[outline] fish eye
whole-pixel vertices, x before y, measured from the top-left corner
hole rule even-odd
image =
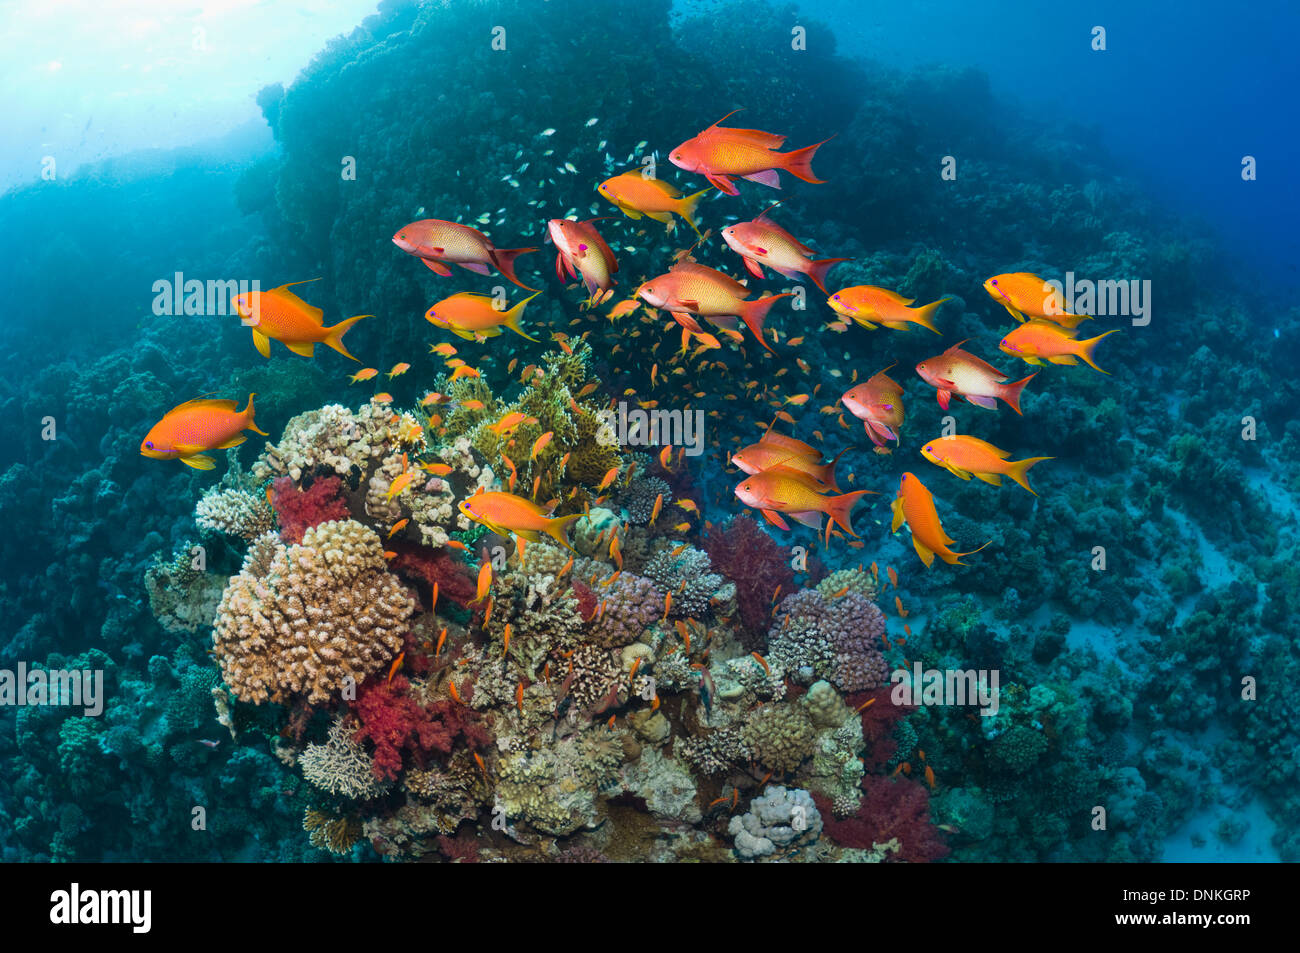
[[[996,286],[998,283],[997,279],[991,279],[991,283]]]
[[[146,441],[145,444],[146,448],[151,450],[154,449],[154,443],[151,441]]]

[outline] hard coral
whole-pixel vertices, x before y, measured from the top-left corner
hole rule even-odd
[[[218,608],[213,645],[226,683],[239,699],[257,704],[303,698],[312,704],[328,701],[350,677],[356,684],[378,671],[399,651],[407,622],[416,605],[398,579],[387,571],[379,538],[371,529],[353,521],[328,522],[306,530],[301,545],[278,545],[264,567],[249,557],[240,573],[229,581]]]

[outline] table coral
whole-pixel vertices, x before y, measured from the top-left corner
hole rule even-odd
[[[312,705],[331,699],[350,678],[355,685],[382,668],[401,649],[402,635],[416,606],[408,591],[386,568],[381,540],[372,530],[354,521],[335,521],[306,530],[301,545],[278,545],[264,573],[255,573],[247,560],[243,570],[229,581],[218,608],[213,644],[226,683],[240,700],[257,703],[305,698]]]

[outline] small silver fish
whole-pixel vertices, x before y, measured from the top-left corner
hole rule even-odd
[[[589,127],[593,126],[598,123],[599,119],[595,117],[588,119],[585,125]]]
[[[544,130],[539,134],[543,137],[548,137],[552,135],[556,132],[556,128],[548,128]]]

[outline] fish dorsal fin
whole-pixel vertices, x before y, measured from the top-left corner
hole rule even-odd
[[[707,128],[710,129],[714,129],[719,127],[720,123],[726,120],[737,113],[743,111],[745,107],[739,107],[726,114]]]
[[[944,353],[949,355],[959,349],[959,348],[970,339],[964,339],[956,343],[949,347]]]
[[[237,408],[237,401],[230,399],[210,398],[205,395],[186,402],[173,409],[178,410],[183,408],[187,410],[206,408],[219,409],[233,411]]]
[[[493,300],[493,296],[480,293],[466,291],[462,291],[450,296],[450,299],[480,299]]]
[[[771,224],[775,224],[769,216],[769,212],[781,204],[782,204],[783,200],[778,200],[759,213],[753,221],[758,222],[762,221]]]
[[[300,310],[317,326],[323,326],[323,310],[309,304],[292,292],[287,290],[291,286],[321,280],[317,278],[286,284],[273,289],[265,294]]]

